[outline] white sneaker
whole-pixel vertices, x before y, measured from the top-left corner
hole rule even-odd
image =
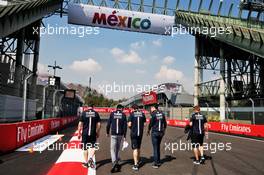
[[[195,164],[198,165],[200,164],[200,161],[196,160],[192,162]]]

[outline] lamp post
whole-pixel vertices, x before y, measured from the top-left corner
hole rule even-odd
[[[54,117],[55,113],[55,101],[57,100],[55,100],[57,92],[60,92],[64,90],[56,90],[54,87],[54,90],[52,102],[52,117]],[[53,75],[54,79],[56,75],[56,70],[58,69],[62,69],[62,67],[58,66],[56,62],[57,61],[55,61],[54,65],[48,65],[48,67],[53,69],[54,73]]]
[[[56,94],[59,92],[64,92],[64,90],[54,90],[53,96],[52,107],[52,117],[56,116],[55,115],[55,111],[56,99]]]
[[[62,67],[58,66],[56,62],[56,60],[54,64],[55,65],[48,65],[48,67],[53,69],[54,73],[53,75],[55,78],[56,74],[56,69],[62,69]]]
[[[46,90],[49,86],[49,84],[48,84],[44,86],[43,89],[43,98],[42,111],[42,119],[46,118],[45,117],[45,108],[46,104],[45,106],[46,102]]]
[[[33,73],[29,73],[31,74],[26,75],[24,80],[23,95],[23,109],[22,122],[25,122],[26,118],[26,114],[27,100],[27,82],[29,78],[33,75]]]
[[[255,125],[255,104],[253,99],[251,98],[248,99],[251,101],[252,105],[252,115],[253,125]]]
[[[229,117],[230,111],[228,102],[226,100],[225,104],[226,102],[226,108],[227,106],[226,111],[226,115],[227,123],[229,121]]]

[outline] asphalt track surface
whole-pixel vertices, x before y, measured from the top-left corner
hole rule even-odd
[[[209,134],[209,139],[205,141],[212,145],[222,143],[224,144],[231,143],[231,150],[224,150],[213,153],[216,147],[212,147],[211,151],[204,151],[207,159],[204,165],[195,165],[192,163],[193,155],[191,150],[179,151],[168,149],[169,144],[171,149],[174,143],[174,148],[181,143],[186,143],[186,136],[183,132],[183,128],[168,127],[166,134],[163,139],[161,149],[162,166],[158,169],[154,169],[151,167],[152,161],[152,146],[150,136],[144,135],[142,143],[142,164],[138,172],[134,172],[131,168],[133,163],[132,156],[132,151],[130,147],[121,153],[121,172],[114,173],[117,175],[173,175],[177,174],[182,175],[226,175],[224,174],[233,175],[238,174],[247,175],[251,174],[258,175],[264,175],[264,141],[212,133]],[[47,174],[54,164],[62,152],[63,151],[45,151],[41,153],[36,152],[32,153],[26,152],[14,152],[0,156],[0,174],[11,175],[23,174],[32,175],[38,175]],[[111,165],[110,150],[110,138],[107,138],[105,134],[105,129],[106,125],[104,121],[102,125],[101,135],[98,141],[100,145],[100,150],[96,153],[97,169],[97,175],[109,175],[112,164]],[[67,143],[77,129],[77,122],[63,131],[59,134],[66,134],[60,142]],[[129,133],[128,131],[127,138],[128,142],[130,143]],[[76,171],[75,175],[78,175],[78,171]]]

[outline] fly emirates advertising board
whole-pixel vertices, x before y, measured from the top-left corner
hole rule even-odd
[[[95,6],[83,4],[70,4],[68,14],[68,23],[72,24],[89,26],[106,28],[122,30],[137,32],[148,33],[163,35],[169,34],[171,32],[167,32],[169,28],[172,28],[175,22],[175,16],[169,16],[157,14],[153,14],[138,12],[132,12],[134,11],[116,9],[112,8]]]

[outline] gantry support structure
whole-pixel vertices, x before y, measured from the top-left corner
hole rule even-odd
[[[166,15],[175,16],[175,27],[202,29],[206,28],[209,29],[222,27],[225,28],[229,27],[229,33],[223,33],[212,36],[212,33],[205,34],[192,29],[188,32],[195,37],[195,41],[194,84],[194,105],[204,105],[219,106],[220,118],[223,121],[226,117],[226,105],[230,106],[233,101],[252,98],[262,98],[264,89],[263,65],[264,55],[264,28],[263,9],[247,8],[241,4],[238,14],[234,17],[234,8],[239,5],[231,3],[229,7],[228,14],[222,14],[225,1],[220,1],[209,0],[211,1],[197,0],[194,4],[194,0],[176,0],[172,8],[170,0],[166,0],[158,4],[157,1],[153,0],[151,5],[142,0],[138,1],[102,0],[88,0],[84,1],[76,0],[65,0],[62,14],[67,14],[67,3],[80,3],[98,6],[102,6],[141,12]],[[214,79],[209,81],[204,79],[204,72],[207,70],[212,70],[217,74]],[[249,10],[246,17],[243,16],[243,9]],[[182,2],[187,3],[187,7],[183,7]],[[218,6],[217,10],[213,11],[213,6]],[[203,6],[207,1],[206,8]],[[192,7],[196,4],[197,8]],[[254,16],[255,12],[258,15]]]
[[[237,100],[253,98],[258,99],[263,98],[264,86],[264,60],[264,38],[263,11],[260,7],[256,12],[254,8],[247,8],[248,11],[246,19],[243,15],[243,8],[246,7],[242,5],[237,16],[233,15],[235,4],[230,4],[229,10],[227,15],[222,14],[224,1],[220,0],[210,0],[205,9],[203,6],[206,1],[202,0],[197,0],[198,8],[193,8],[193,0],[188,0],[187,8],[181,6],[184,0],[177,0],[172,7],[168,0],[164,0],[163,3],[153,0],[151,5],[144,0],[140,0],[137,2],[129,0],[63,0],[29,0],[21,4],[12,3],[7,7],[0,7],[0,33],[1,43],[0,47],[2,60],[8,59],[12,61],[5,61],[10,63],[10,75],[7,79],[15,87],[12,92],[17,95],[21,95],[19,90],[21,86],[21,72],[25,70],[21,63],[21,59],[25,51],[25,47],[32,45],[31,49],[34,53],[35,64],[37,64],[39,43],[37,37],[32,39],[27,36],[28,30],[26,27],[40,20],[46,14],[56,12],[62,15],[67,13],[67,8],[69,3],[84,3],[97,6],[102,6],[120,9],[173,16],[175,16],[175,27],[196,28],[200,29],[205,28],[209,29],[221,27],[225,28],[230,27],[230,33],[218,34],[214,36],[192,30],[188,31],[195,37],[195,69],[194,104],[201,104],[208,103],[220,106],[220,119],[224,121],[226,104]],[[219,73],[219,76],[210,81],[206,81],[204,77],[204,71],[209,69]],[[213,12],[214,3],[218,3],[218,10]],[[8,54],[7,48],[13,50]],[[33,73],[37,71],[33,68]]]
[[[34,74],[28,81],[30,94],[27,96],[31,99],[36,99],[36,92],[37,72],[39,56],[40,38],[40,34],[39,32],[41,25],[42,18],[49,14],[53,13],[58,9],[62,7],[63,0],[29,0],[25,1],[15,0],[8,0],[6,5],[0,6],[0,51],[1,81],[0,87],[1,94],[11,95],[18,97],[22,97],[23,93],[23,85],[25,77],[30,74]]]

